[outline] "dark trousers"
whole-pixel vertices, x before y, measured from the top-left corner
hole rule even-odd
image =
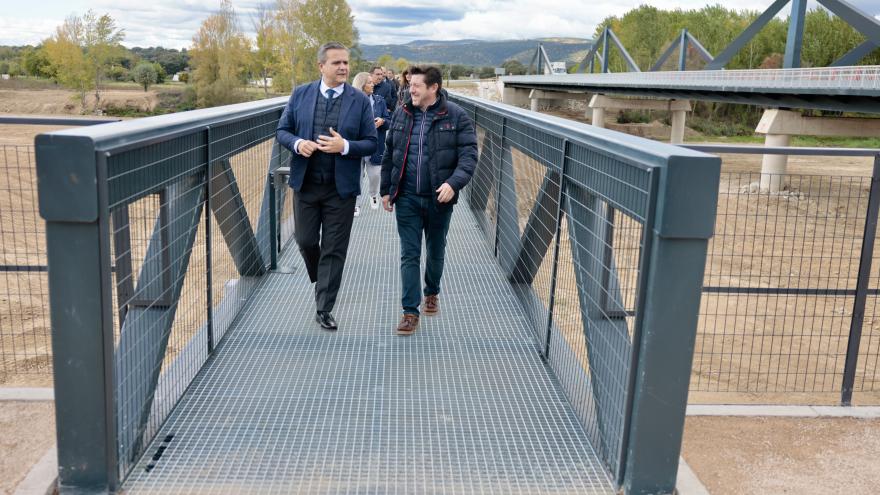
[[[316,184],[307,182],[295,196],[294,204],[295,226],[295,239],[299,247],[310,280],[315,284],[316,310],[321,311],[330,311],[334,308],[343,273],[353,220],[355,198],[340,198],[335,184]]]
[[[403,313],[418,314],[422,293],[426,296],[439,294],[445,259],[446,238],[452,213],[452,207],[439,210],[432,197],[413,195],[401,195],[395,203],[397,224],[400,240],[402,295]],[[425,286],[423,292],[420,280],[420,265],[423,233],[425,238],[426,264],[424,279]]]

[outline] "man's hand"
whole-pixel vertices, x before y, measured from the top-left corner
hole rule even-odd
[[[393,212],[393,205],[391,204],[390,195],[386,195],[382,197],[382,201],[383,207],[387,212]]]
[[[319,145],[313,141],[307,140],[303,140],[299,142],[298,150],[299,154],[303,156],[308,158],[313,154],[316,149],[319,149]]]
[[[446,203],[452,200],[455,194],[455,192],[451,186],[445,182],[435,191],[438,193],[438,201],[441,203]]]
[[[375,127],[378,128],[380,127],[384,124],[385,120],[379,117],[377,117],[374,119]]]
[[[322,135],[318,136],[318,141],[317,148],[323,152],[328,154],[335,153],[341,153],[344,149],[344,141],[341,135],[331,127],[329,129],[331,135],[330,137]]]

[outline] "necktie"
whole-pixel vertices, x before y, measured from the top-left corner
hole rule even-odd
[[[332,105],[335,92],[333,89],[328,89],[326,92],[327,99],[326,100],[326,106],[325,111],[329,114]]]

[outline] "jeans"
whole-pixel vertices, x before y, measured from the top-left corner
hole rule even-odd
[[[432,196],[401,195],[395,203],[395,209],[400,242],[401,260],[402,306],[404,313],[418,315],[422,293],[426,296],[439,294],[444,265],[446,238],[452,213],[452,206],[439,210]],[[426,256],[426,264],[424,278],[424,292],[420,280],[420,265],[423,233],[425,238]]]

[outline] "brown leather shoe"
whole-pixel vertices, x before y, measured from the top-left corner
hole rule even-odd
[[[414,333],[418,326],[419,322],[419,315],[413,314],[403,314],[399,323],[396,330],[398,335],[410,335]]]
[[[427,316],[431,316],[436,315],[439,311],[439,300],[437,295],[429,295],[424,297],[423,308],[422,313]]]

